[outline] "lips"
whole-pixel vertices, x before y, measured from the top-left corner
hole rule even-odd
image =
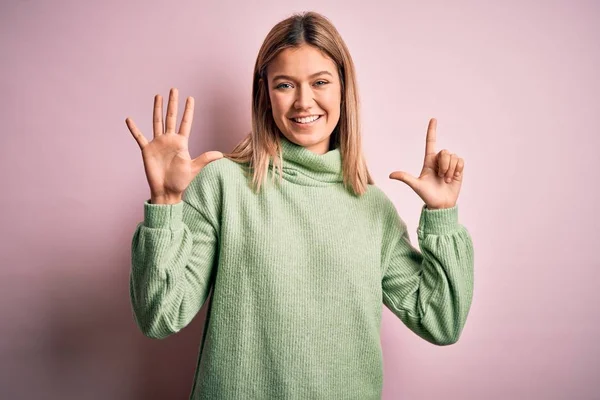
[[[290,120],[296,124],[301,125],[309,125],[314,123],[320,119],[324,115],[313,115],[309,117],[298,117],[298,119],[306,121],[307,122],[301,122],[297,121],[295,118],[289,118]],[[310,121],[310,118],[315,118],[313,117],[318,117],[316,118]]]

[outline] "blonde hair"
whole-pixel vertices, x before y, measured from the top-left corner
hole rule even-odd
[[[252,183],[257,193],[266,181],[271,159],[273,166],[277,168],[281,181],[282,175],[282,149],[279,136],[280,132],[274,121],[270,107],[267,74],[267,65],[285,48],[294,48],[307,44],[315,47],[331,58],[337,66],[341,84],[341,101],[340,118],[330,137],[330,150],[339,147],[342,158],[343,183],[347,189],[351,187],[355,195],[361,195],[366,192],[368,184],[374,184],[367,167],[362,151],[359,112],[359,99],[353,62],[345,43],[332,23],[324,16],[315,12],[295,13],[290,17],[276,24],[267,35],[260,49],[255,63],[252,92],[252,131],[230,152],[223,155],[229,159],[239,163],[247,163],[253,172]]]

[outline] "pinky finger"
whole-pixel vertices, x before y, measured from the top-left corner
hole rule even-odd
[[[148,142],[144,136],[134,123],[130,118],[126,118],[125,122],[131,133],[134,138],[138,144],[141,150],[148,144]]]
[[[458,178],[462,176],[463,175],[464,165],[464,160],[463,158],[459,158],[454,175],[455,178]]]

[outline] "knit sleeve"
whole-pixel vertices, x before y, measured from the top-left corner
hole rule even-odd
[[[144,204],[144,221],[138,224],[134,233],[131,246],[130,296],[135,322],[145,336],[161,339],[179,331],[190,323],[207,299],[211,285],[212,275],[218,255],[218,242],[220,227],[220,186],[212,163],[204,167],[187,188],[182,201],[173,205],[151,204],[147,199]]]
[[[417,231],[418,241],[422,253],[412,246],[406,224],[399,216],[393,204],[389,200],[384,231],[382,258],[384,272],[382,282],[383,302],[409,329],[428,342],[438,345],[449,345],[457,342],[463,329],[472,302],[474,277],[474,253],[472,240],[466,228],[458,223],[458,206],[446,209],[430,210],[423,206]]]

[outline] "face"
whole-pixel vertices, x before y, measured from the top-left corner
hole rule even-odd
[[[267,69],[267,76],[269,87],[269,95],[273,118],[281,133],[289,140],[318,154],[325,154],[329,148],[329,139],[340,118],[341,94],[341,84],[336,64],[328,57],[316,48],[307,44],[297,48],[289,48],[280,52]]]

